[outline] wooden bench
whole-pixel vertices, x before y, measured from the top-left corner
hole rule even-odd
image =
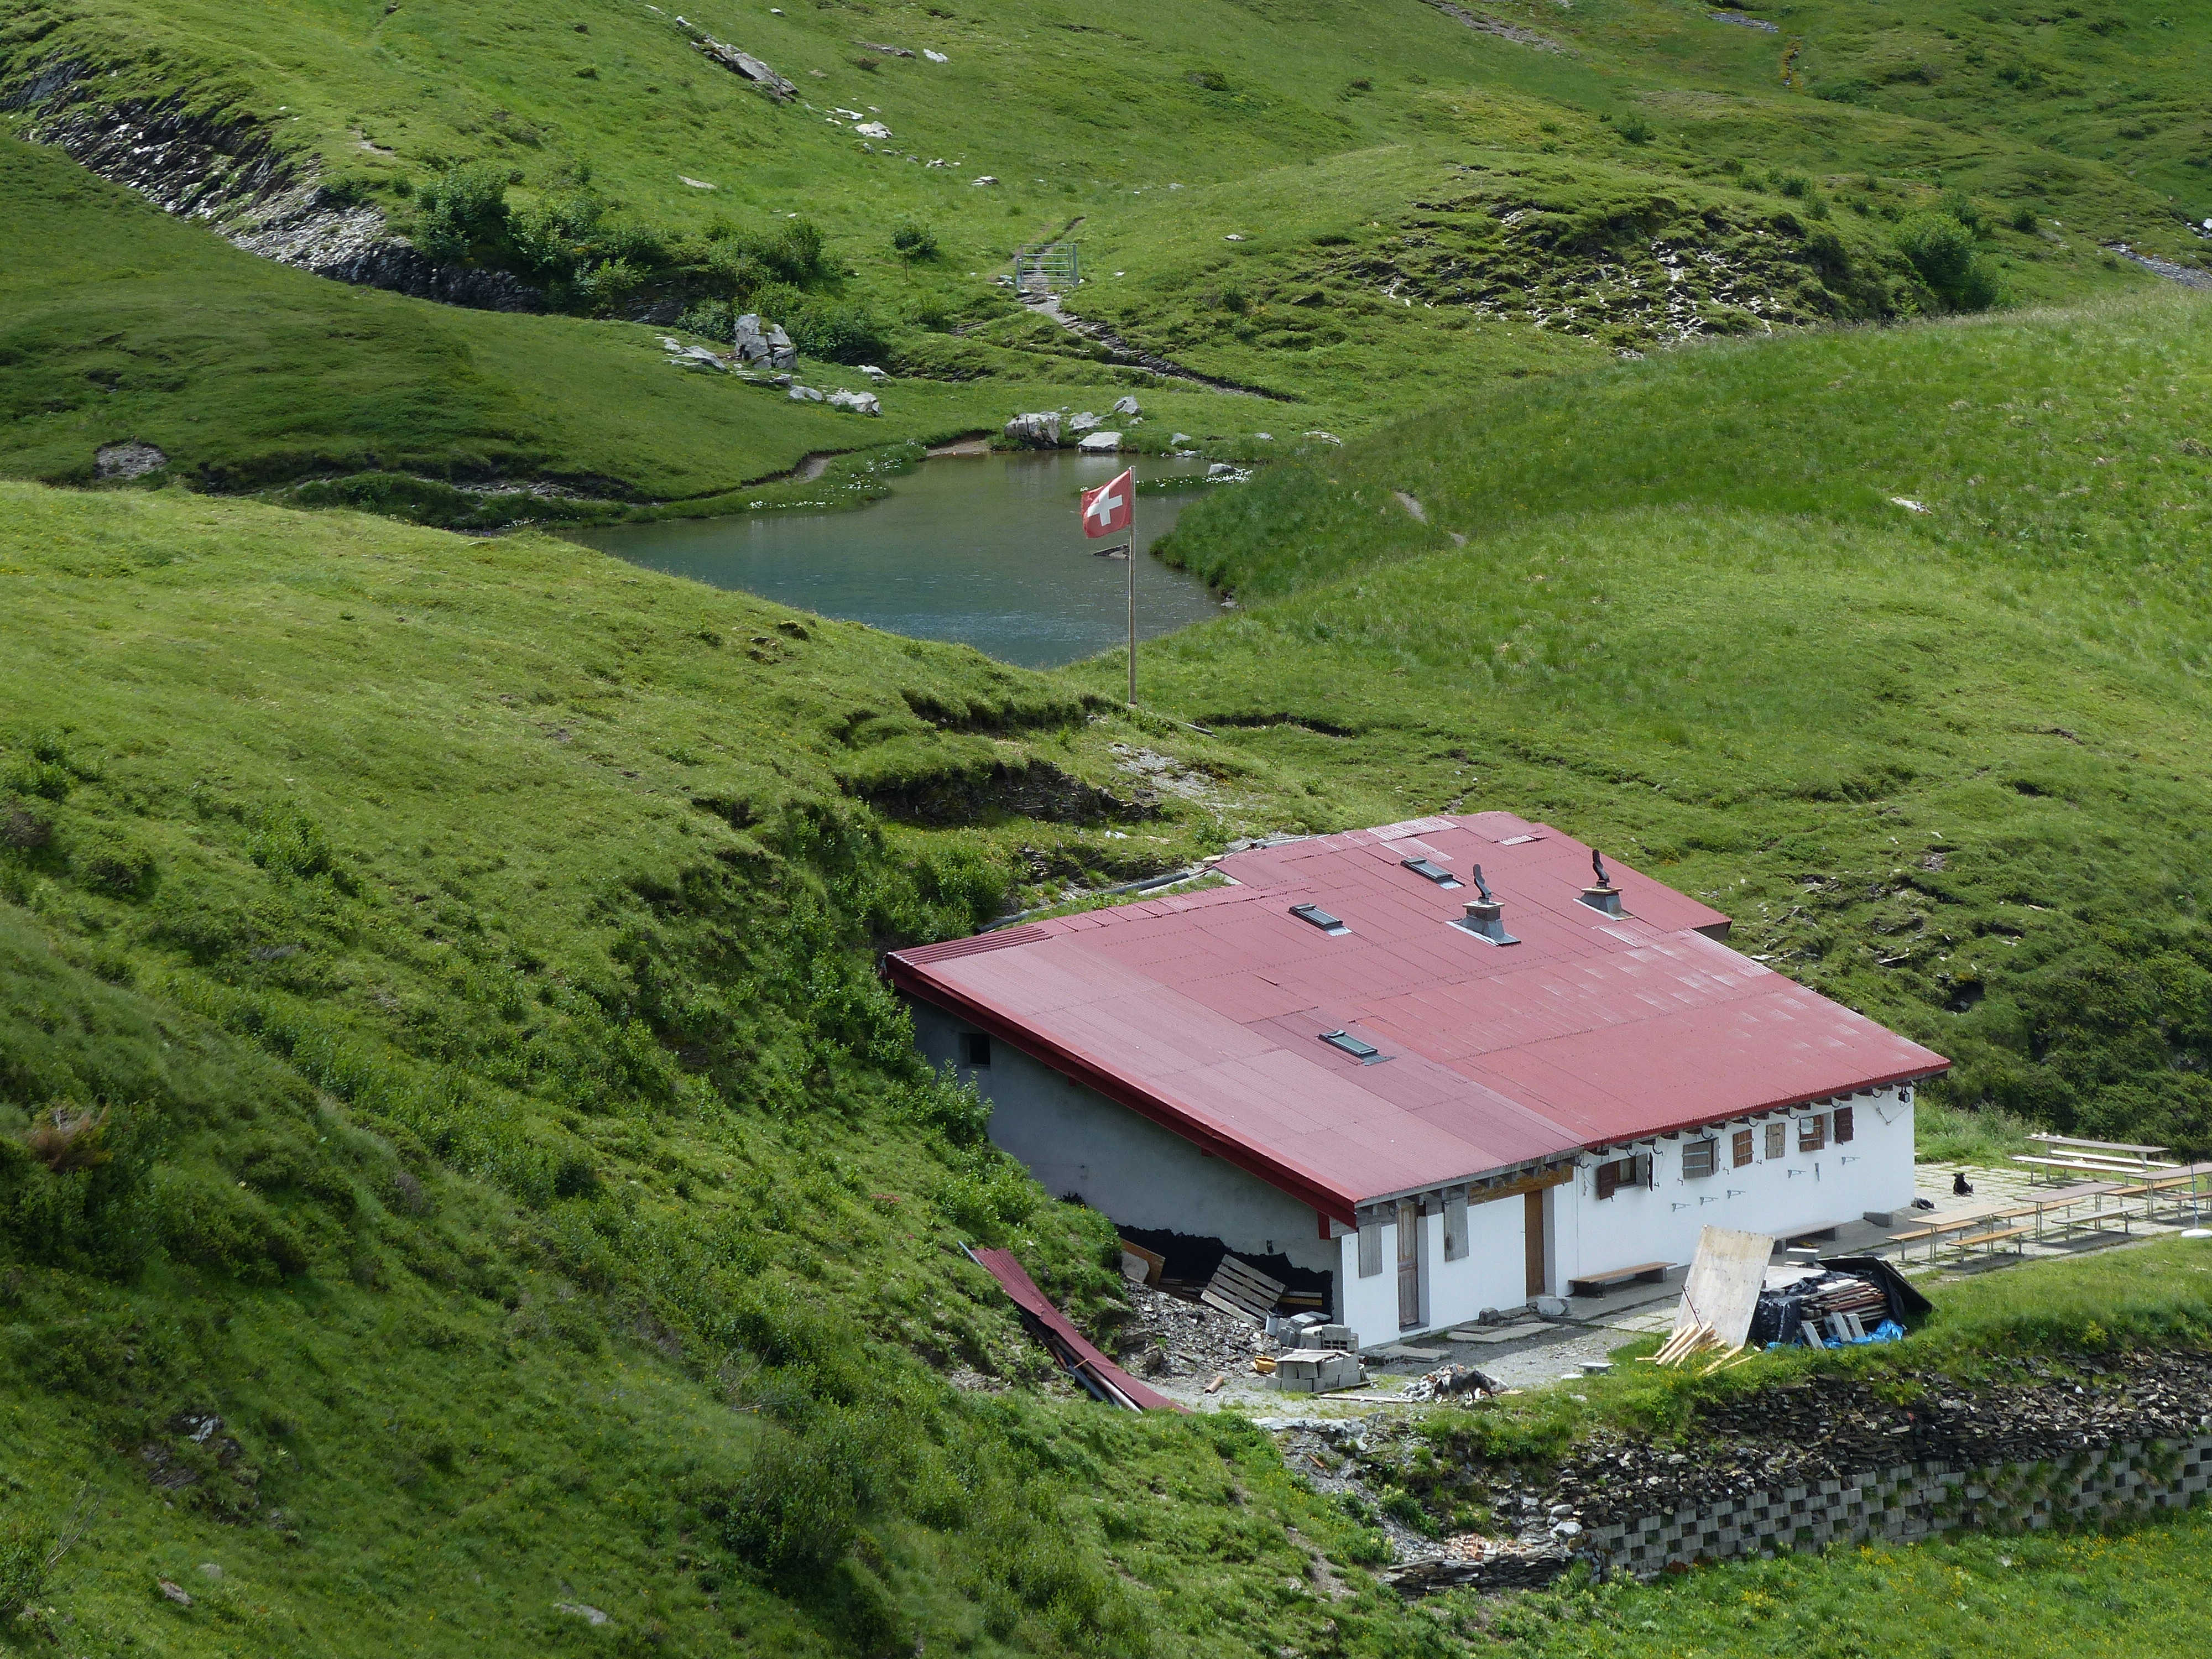
[[[2037,1231],[2033,1225],[2021,1225],[1960,1237],[1954,1242],[1954,1248],[1964,1250],[2009,1240],[2015,1241]],[[2015,1243],[2016,1251],[2021,1248]]]
[[[1652,1262],[1617,1269],[1610,1272],[1573,1278],[1569,1280],[1569,1295],[1577,1297],[1595,1297],[1605,1294],[1607,1288],[1634,1282],[1662,1283],[1671,1263]]]

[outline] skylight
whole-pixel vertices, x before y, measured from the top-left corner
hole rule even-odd
[[[1451,872],[1423,857],[1401,859],[1401,866],[1428,880],[1447,888],[1457,888],[1463,884]]]
[[[1290,907],[1290,914],[1308,923],[1330,933],[1346,933],[1350,930],[1340,919],[1312,903],[1300,903]]]
[[[1376,1063],[1386,1058],[1376,1047],[1341,1030],[1322,1034],[1321,1040],[1365,1064]]]

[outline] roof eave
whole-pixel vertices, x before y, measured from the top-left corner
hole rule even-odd
[[[893,988],[928,1001],[972,1023],[991,1036],[1190,1142],[1201,1151],[1241,1170],[1328,1217],[1353,1226],[1360,1200],[1347,1192],[1201,1124],[1151,1091],[1018,1024],[893,953],[884,960]]]

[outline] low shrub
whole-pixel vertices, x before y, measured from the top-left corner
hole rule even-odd
[[[1632,113],[1622,119],[1615,128],[1624,141],[1632,145],[1642,145],[1650,143],[1656,135],[1655,131],[1647,120],[1639,113]]]
[[[25,1611],[33,1607],[44,1593],[50,1575],[52,1540],[44,1534],[16,1523],[0,1531],[0,1629],[13,1624]]]
[[[915,260],[930,260],[938,257],[940,249],[933,231],[927,227],[908,223],[899,227],[893,231],[890,240],[893,248],[902,256]]]
[[[143,897],[154,886],[156,866],[152,853],[127,835],[114,830],[93,830],[70,849],[70,869],[82,885],[107,896],[126,900]]]
[[[1997,293],[1994,277],[1978,254],[1973,231],[1950,213],[1922,210],[1906,216],[1898,225],[1894,238],[1899,249],[1924,283],[1951,309],[1964,312],[1984,310],[1996,302]]]
[[[175,1258],[224,1273],[246,1283],[270,1285],[305,1273],[311,1264],[307,1247],[296,1231],[262,1199],[245,1188],[228,1186],[204,1173],[173,1169],[159,1171],[154,1182],[155,1208],[162,1240]]]
[[[771,1426],[764,1432],[750,1466],[718,1509],[724,1544],[748,1566],[774,1583],[793,1587],[818,1579],[848,1554],[857,1535],[860,1518],[860,1482],[831,1435],[801,1436]]]

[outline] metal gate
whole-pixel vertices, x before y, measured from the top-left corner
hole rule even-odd
[[[1079,280],[1079,244],[1072,241],[1060,241],[1021,247],[1013,256],[1016,292],[1024,297],[1050,295],[1071,289]]]

